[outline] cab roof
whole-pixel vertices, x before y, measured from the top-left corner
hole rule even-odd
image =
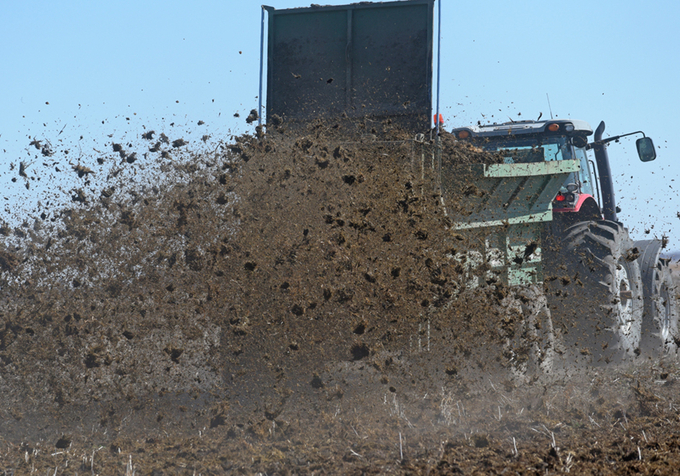
[[[558,120],[532,121],[517,121],[498,124],[480,125],[476,125],[452,129],[452,133],[463,131],[469,131],[471,137],[485,137],[527,134],[553,133],[557,132],[571,134],[580,134],[588,136],[593,134],[591,126],[585,121],[569,119],[562,119]],[[557,131],[547,128],[553,124],[557,125]]]

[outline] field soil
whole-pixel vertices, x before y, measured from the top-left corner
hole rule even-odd
[[[293,130],[275,119],[268,130],[231,138],[214,149],[191,152],[185,141],[144,131],[145,151],[117,143],[90,164],[74,166],[70,206],[49,208],[17,227],[0,226],[0,468],[7,474],[433,474],[675,474],[680,463],[680,416],[677,399],[680,371],[675,354],[656,360],[644,355],[615,366],[569,367],[542,343],[542,330],[550,327],[550,311],[540,286],[509,288],[485,269],[472,269],[459,254],[484,242],[485,235],[452,233],[431,169],[430,138],[414,138],[388,123],[345,130],[343,124],[317,123]],[[500,159],[445,135],[443,161],[449,164],[495,163]],[[447,210],[456,210],[456,197],[448,197]]]

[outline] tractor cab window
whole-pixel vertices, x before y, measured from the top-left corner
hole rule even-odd
[[[505,138],[493,139],[481,144],[484,149],[493,152],[500,152],[504,158],[504,162],[509,164],[516,163],[525,163],[564,160],[573,159],[572,149],[567,139],[562,136],[552,136],[550,137],[526,138],[507,140]]]
[[[594,195],[594,190],[588,160],[587,154],[585,148],[578,147],[574,147],[574,152],[575,158],[580,161],[580,167],[579,176],[581,184],[580,192],[587,194]]]
[[[538,136],[520,137],[516,136],[511,138],[503,137],[489,139],[480,144],[485,150],[501,153],[506,164],[579,159],[581,167],[580,172],[570,174],[562,188],[563,193],[567,192],[566,184],[580,184],[581,193],[588,193],[592,195],[593,187],[589,172],[587,156],[584,149],[573,146],[570,139],[564,136]]]

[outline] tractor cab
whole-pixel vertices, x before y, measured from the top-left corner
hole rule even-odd
[[[580,209],[584,202],[589,197],[594,200],[596,191],[586,150],[589,136],[593,134],[591,127],[584,121],[572,120],[552,120],[548,121],[526,121],[459,128],[452,131],[457,140],[470,141],[475,145],[488,151],[501,153],[505,163],[520,163],[567,160],[577,159],[580,163],[580,171],[570,174],[553,201],[553,212],[566,212]]]
[[[580,164],[580,170],[571,174],[562,186],[553,201],[553,212],[562,213],[577,213],[580,219],[597,219],[603,216],[607,219],[616,221],[616,209],[606,146],[610,142],[628,135],[642,133],[638,132],[602,139],[605,124],[602,122],[595,133],[594,141],[589,143],[588,137],[594,134],[589,124],[583,120],[563,120],[523,121],[458,128],[451,131],[458,140],[467,141],[488,151],[502,153],[505,163],[520,163],[577,159]],[[653,143],[649,137],[641,137],[636,144],[641,161],[651,161],[656,157]],[[587,155],[588,149],[594,149],[597,166]]]

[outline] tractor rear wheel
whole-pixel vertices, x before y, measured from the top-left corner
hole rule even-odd
[[[642,340],[641,347],[643,354],[657,357],[661,357],[676,353],[678,349],[678,322],[680,307],[678,300],[678,290],[674,283],[671,271],[664,260],[658,260],[654,274],[649,286],[646,286],[645,307],[645,312],[642,325]]]
[[[618,223],[605,220],[579,222],[562,232],[562,240],[551,239],[554,246],[547,245],[545,251],[547,292],[553,314],[553,321],[568,363],[572,361],[595,365],[624,361],[638,355],[641,338],[643,310],[643,290],[640,269],[627,230]]]

